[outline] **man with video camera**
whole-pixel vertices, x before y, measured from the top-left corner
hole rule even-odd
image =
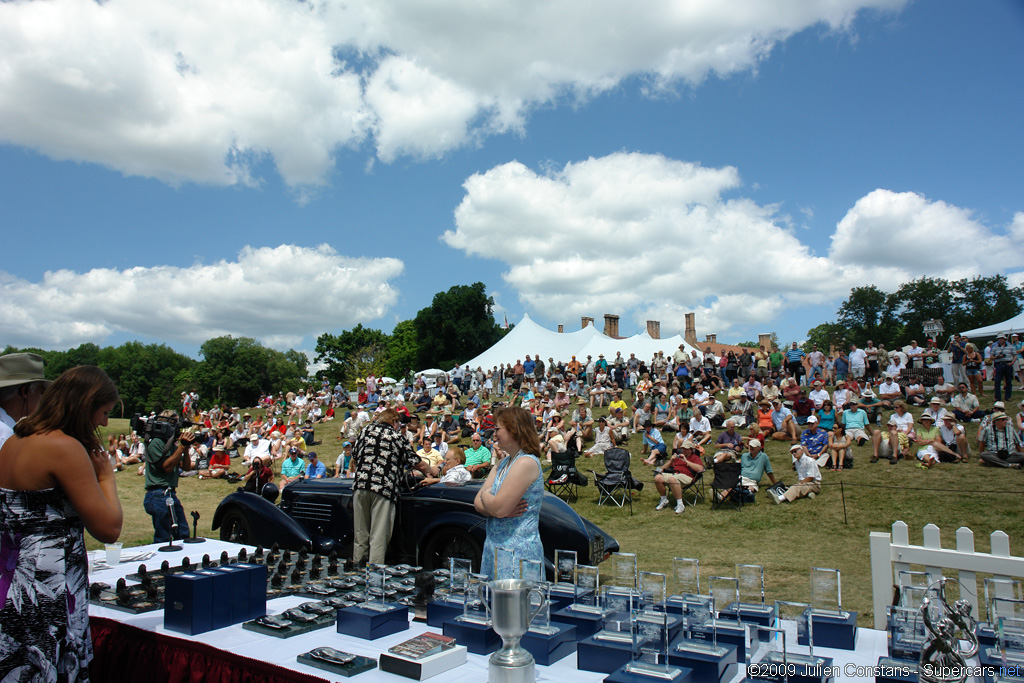
[[[145,460],[146,464],[144,509],[153,518],[154,534],[154,543],[168,542],[172,539],[183,539],[189,536],[184,510],[176,495],[180,468],[187,471],[193,467],[188,453],[195,436],[191,428],[182,431],[182,427],[191,427],[191,423],[181,421],[177,413],[166,409],[157,416],[146,421],[144,426],[133,419],[132,426],[137,432],[143,431],[146,441]]]

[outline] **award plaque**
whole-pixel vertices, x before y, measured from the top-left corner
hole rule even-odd
[[[625,667],[626,672],[641,677],[664,680],[677,680],[683,671],[668,664],[669,616],[666,612],[650,612],[638,610],[633,614],[631,660]]]
[[[891,658],[899,660],[910,660],[917,662],[928,637],[921,609],[896,606],[889,606],[887,610],[887,631],[888,653]]]
[[[1024,663],[1024,619],[999,616],[996,622],[998,645],[1001,654],[1002,664],[1018,667]]]
[[[824,666],[826,661],[824,657],[814,656],[813,641],[813,623],[810,617],[810,604],[786,601],[775,601],[773,613],[774,619],[774,627],[784,632],[788,646],[789,661],[794,664],[815,667]],[[806,646],[801,644],[807,642]]]
[[[488,582],[488,576],[471,572],[468,576],[468,589],[463,603],[464,607],[463,614],[455,619],[461,622],[482,625],[490,625],[491,619],[488,613],[484,595],[481,593]]]
[[[834,569],[812,567],[810,571],[810,589],[812,613],[816,615],[823,615],[847,618],[849,613],[842,611],[841,594],[841,583],[840,570]]]
[[[385,565],[377,565],[367,564],[365,571],[365,592],[368,599],[360,606],[366,609],[382,612],[390,610],[396,606],[386,602],[387,576]]]
[[[599,568],[595,566],[576,564],[575,569],[575,581],[574,602],[569,608],[574,611],[598,614],[602,612],[600,604],[599,585]]]
[[[1013,600],[1024,600],[1024,592],[1022,592],[1022,581],[1015,579],[991,578],[986,578],[984,582],[986,613],[989,622],[995,625],[999,615],[995,611],[993,603],[995,599],[999,598]]]
[[[772,607],[765,604],[765,588],[764,569],[763,565],[747,564],[736,564],[736,574],[739,584],[739,602],[735,605],[728,608],[728,613],[735,613],[740,621],[747,622],[755,622],[764,626],[771,626],[774,620]]]
[[[604,621],[604,629],[596,634],[595,639],[600,640],[618,642],[632,642],[631,630],[634,613],[637,609],[639,601],[637,592],[633,589],[619,586],[608,586],[604,591],[603,599]]]
[[[520,560],[518,578],[536,582],[544,581],[544,570],[542,561],[532,560]]]
[[[449,600],[456,602],[464,602],[468,594],[469,586],[469,576],[472,571],[472,563],[469,559],[455,558],[451,558],[449,572]]]
[[[677,643],[674,650],[679,653],[695,653],[720,657],[724,657],[729,653],[729,648],[719,645],[717,641],[717,623],[714,617],[713,606],[713,600],[712,596],[687,595],[685,617],[686,622],[687,637]]]
[[[518,577],[519,569],[514,550],[498,546],[494,547],[494,576],[489,578],[496,580],[501,579],[512,579]]]
[[[791,668],[791,663],[787,658],[787,640],[785,631],[774,627],[768,627],[755,624],[746,624],[745,651],[747,679],[751,680],[772,681],[787,681]]]
[[[555,561],[555,584],[564,583],[575,584],[575,570],[577,562],[577,555],[576,551],[560,550],[556,549],[554,553]]]
[[[640,608],[645,611],[665,612],[667,597],[667,578],[664,573],[648,572],[639,572]]]
[[[675,557],[672,562],[672,587],[673,595],[682,596],[689,594],[696,595],[700,594],[700,582],[699,559],[681,558]]]
[[[633,589],[637,588],[637,575],[638,567],[636,554],[630,553],[615,552],[611,554],[609,561],[611,565],[612,577],[612,584],[616,586]]]
[[[717,617],[723,618],[729,616],[730,610],[734,610],[739,602],[739,579],[732,577],[713,576],[709,578],[709,593],[713,600],[713,608]]]
[[[531,610],[534,610],[534,616],[529,625],[529,631],[535,633],[546,635],[557,633],[559,629],[552,625],[550,616],[551,612],[551,607],[550,594],[551,584],[545,581],[539,581],[535,585],[540,595],[541,602],[539,606],[531,595]]]
[[[897,584],[899,588],[899,605],[910,608],[920,608],[925,598],[929,596],[929,575],[924,572],[902,570],[897,573]]]

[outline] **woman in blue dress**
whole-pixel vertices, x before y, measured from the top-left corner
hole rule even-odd
[[[510,579],[519,577],[519,564],[521,560],[543,561],[543,548],[539,533],[539,517],[543,494],[539,439],[534,427],[534,419],[526,409],[516,407],[503,409],[496,416],[497,427],[494,435],[502,458],[491,471],[475,499],[475,509],[487,518],[486,537],[480,571],[492,579]],[[496,549],[502,549],[496,562],[495,553]]]

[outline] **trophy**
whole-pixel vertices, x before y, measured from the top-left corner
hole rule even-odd
[[[449,581],[449,600],[453,602],[465,602],[468,594],[469,578],[469,574],[472,573],[472,563],[469,559],[455,558],[450,558]]]
[[[456,621],[484,625],[491,625],[491,617],[487,608],[487,604],[482,592],[484,586],[488,585],[488,580],[486,575],[471,572],[468,576],[468,587],[465,599],[463,603],[464,609],[462,616],[456,617]]]
[[[825,658],[814,656],[813,645],[813,623],[810,617],[811,611],[811,604],[786,601],[775,601],[773,614],[774,618],[774,627],[784,632],[786,641],[789,645],[788,655],[790,663],[805,665],[811,667],[819,667],[825,665]],[[800,645],[801,641],[807,641],[807,646]]]
[[[570,608],[575,611],[599,615],[602,611],[600,606],[599,591],[599,570],[598,566],[580,565],[575,565],[575,581],[574,601]]]
[[[736,564],[739,593],[740,608],[748,607],[758,609],[763,608],[765,604],[764,569],[763,565],[743,564]]]
[[[845,619],[850,615],[842,610],[841,595],[841,582],[840,571],[836,569],[812,567],[810,571],[810,589],[812,614],[840,617]]]
[[[668,662],[669,616],[666,612],[652,612],[639,610],[634,612],[631,633],[631,660],[625,667],[626,672],[639,676],[665,680],[675,680],[682,673],[680,669],[670,666]]]
[[[739,579],[732,577],[726,577],[714,576],[709,578],[709,593],[713,600],[713,607],[716,617],[722,618],[735,608],[739,601]]]
[[[1022,582],[1016,579],[994,578],[988,578],[984,579],[985,602],[987,619],[994,627],[999,615],[995,613],[993,606],[993,601],[997,598],[1016,600],[1024,600],[1024,591],[1022,591]]]
[[[494,549],[494,574],[492,578],[516,578],[518,571],[518,567],[515,556],[515,550],[497,546]]]
[[[1024,663],[1024,619],[999,616],[996,623],[998,644],[1001,655],[1001,660],[1004,665],[1019,667]]]
[[[633,614],[639,602],[637,592],[632,588],[616,586],[609,586],[604,589],[603,603],[604,619],[604,628],[594,636],[598,640],[632,643],[632,638],[631,634]]]
[[[555,550],[555,584],[564,583],[575,584],[575,569],[577,562],[577,555],[576,551],[560,550]]]
[[[787,681],[791,670],[790,664],[787,659],[787,643],[786,632],[781,629],[753,624],[745,624],[745,655],[747,676],[751,680]]]
[[[664,573],[648,572],[639,572],[640,607],[644,611],[666,612],[667,590],[667,579]]]
[[[898,606],[889,606],[887,610],[887,639],[889,657],[898,660],[904,660],[917,661],[924,646],[927,638],[923,615],[920,609]]]
[[[366,609],[381,612],[388,611],[394,608],[394,604],[386,604],[387,576],[385,565],[367,564],[365,571],[365,592],[367,599],[361,606]]]
[[[633,553],[626,553],[616,552],[611,554],[610,561],[612,569],[612,584],[618,586],[633,589],[637,588],[637,556]]]
[[[550,614],[551,610],[551,603],[550,596],[551,584],[544,579],[543,562],[532,560],[520,560],[520,574],[519,578],[534,583],[536,590],[530,592],[530,608],[535,616],[531,619],[528,631],[544,635],[551,635],[559,632],[559,629],[551,624]]]
[[[503,647],[489,656],[489,683],[535,683],[534,657],[521,646],[520,642],[535,614],[530,611],[530,593],[536,590],[531,582],[521,579],[504,579],[478,585],[478,597],[485,607],[493,629],[502,639]],[[490,602],[486,598],[485,593],[490,593]]]
[[[929,592],[930,576],[925,572],[902,570],[897,573],[897,585],[899,589],[899,605],[918,609],[923,603]]]
[[[676,644],[675,649],[678,653],[688,653],[710,654],[720,658],[728,654],[728,648],[717,645],[717,624],[714,616],[713,597],[689,594],[686,598],[684,617],[686,621],[688,637]]]

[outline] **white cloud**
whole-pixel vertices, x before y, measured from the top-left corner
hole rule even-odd
[[[295,346],[306,336],[379,318],[396,302],[397,292],[389,282],[403,272],[403,262],[392,258],[369,259],[340,256],[328,244],[312,248],[283,245],[272,248],[242,248],[237,260],[183,268],[166,266],[123,270],[94,269],[82,274],[66,270],[45,273],[41,282],[33,283],[0,274],[0,326],[4,331],[4,343],[18,346],[69,347],[85,342],[101,342],[115,331],[172,341],[197,343],[222,335],[255,337],[274,347]]]
[[[837,226],[828,257],[818,256],[797,238],[775,206],[762,206],[744,197],[726,198],[742,188],[737,168],[710,168],[657,155],[620,153],[573,163],[541,175],[514,161],[466,179],[464,198],[455,211],[455,229],[443,233],[443,242],[468,254],[497,259],[508,266],[503,276],[529,310],[551,319],[568,320],[597,311],[631,313],[641,328],[645,320],[660,320],[665,335],[683,330],[685,312],[696,311],[699,329],[714,329],[721,335],[741,326],[764,326],[796,306],[836,303],[847,296],[851,287],[872,283],[889,290],[922,275],[956,278],[1018,269],[1024,258],[1019,234],[1024,234],[1024,213],[1017,214],[1006,237],[972,219],[968,211],[913,194],[877,190],[860,199]]]
[[[458,0],[354,0],[345,3],[328,0],[180,0],[171,4],[148,0],[54,0],[0,4],[0,140],[38,150],[52,158],[99,163],[129,175],[224,185],[260,182],[253,176],[255,163],[269,157],[289,186],[323,184],[338,151],[370,143],[384,162],[402,155],[426,159],[480,140],[485,135],[523,128],[531,110],[569,98],[578,101],[618,86],[626,77],[639,76],[655,90],[754,69],[779,42],[811,26],[847,31],[863,8],[900,9],[906,0],[780,0],[751,3],[745,0],[654,0],[642,3],[572,0],[556,2],[468,3]]]

